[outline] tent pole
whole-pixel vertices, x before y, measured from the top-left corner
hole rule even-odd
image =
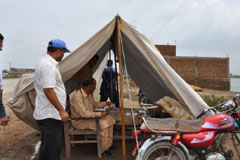
[[[110,99],[112,103],[113,101],[113,92],[112,79],[112,66],[110,66],[111,71],[110,72]],[[112,60],[111,55],[110,48],[109,51],[109,60]]]
[[[115,69],[115,73],[117,74],[116,79],[116,88],[117,86],[116,90],[117,88],[117,93],[120,93],[119,92],[118,81],[118,77],[117,64],[116,54],[114,53]],[[117,96],[117,100],[119,103],[119,96]],[[116,94],[118,95],[120,94]],[[119,107],[119,106],[118,105],[118,107]]]
[[[119,26],[122,25],[121,20],[119,16],[117,16],[117,32],[118,48],[119,65],[120,82],[120,98],[121,104],[120,102],[121,110],[121,118],[122,134],[122,148],[123,160],[126,160],[126,149],[125,132],[125,113],[124,109],[123,92],[123,80],[122,63],[122,52],[121,47],[122,49],[121,45],[122,45],[120,40],[121,28],[123,26]]]

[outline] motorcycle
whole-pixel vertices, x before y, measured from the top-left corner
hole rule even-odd
[[[150,118],[147,116],[145,111],[141,111],[142,113],[141,115],[143,122],[141,126],[141,131],[133,131],[133,138],[140,137],[137,145],[142,145],[135,160],[214,160],[231,160],[233,156],[233,152],[230,148],[226,147],[225,143],[230,133],[232,141],[235,149],[238,154],[240,160],[240,154],[238,148],[238,146],[240,143],[239,127],[240,123],[240,113],[237,109],[237,102],[240,98],[240,95],[236,95],[231,99],[224,103],[221,108],[222,112],[217,111],[215,107],[210,107],[202,111],[199,115],[196,120],[181,120],[173,118],[166,118],[160,119],[154,118]],[[143,135],[147,135],[150,137],[144,141]],[[210,111],[214,113],[213,115],[207,115]],[[136,147],[132,154],[134,155],[136,152]]]

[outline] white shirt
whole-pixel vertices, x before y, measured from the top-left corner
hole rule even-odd
[[[62,105],[62,106],[65,110],[66,100],[66,92],[65,87],[60,74],[57,61],[47,54],[45,54],[38,62],[35,70],[34,81],[34,86],[37,93],[35,104],[35,109],[33,115],[33,116],[36,120],[40,120],[50,118],[61,120],[61,118],[58,111],[51,103],[47,98],[43,90],[45,88],[53,88],[56,93],[58,99]]]

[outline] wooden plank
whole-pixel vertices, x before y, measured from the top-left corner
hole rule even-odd
[[[92,131],[88,130],[90,131],[80,130],[77,130],[69,132],[70,135],[82,135],[91,134],[95,134],[98,132],[96,131]]]
[[[125,109],[125,113],[124,120],[125,125],[134,125],[132,117],[132,114],[130,109]],[[116,121],[116,124],[114,125],[119,125],[120,122],[121,124],[121,111],[110,111],[109,115],[110,114]],[[140,121],[138,120],[140,120],[138,114],[139,113],[134,112],[134,118],[136,125],[140,125]]]
[[[75,141],[77,140],[73,141],[70,141],[71,144],[75,144],[79,143],[83,144],[92,143],[97,143],[97,140],[81,140]]]

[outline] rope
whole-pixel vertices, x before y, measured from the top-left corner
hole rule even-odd
[[[136,139],[136,141],[138,152],[139,154],[139,146],[138,139],[136,131],[136,124],[133,112],[132,101],[132,97],[130,91],[130,87],[129,83],[128,76],[127,76],[126,81],[127,80],[128,91],[130,102],[131,112],[134,125],[134,131]],[[128,75],[127,68],[126,64],[125,53],[123,47],[123,43],[122,38],[120,33],[121,46],[122,48],[122,53],[124,61],[124,66],[126,74],[126,75]]]

